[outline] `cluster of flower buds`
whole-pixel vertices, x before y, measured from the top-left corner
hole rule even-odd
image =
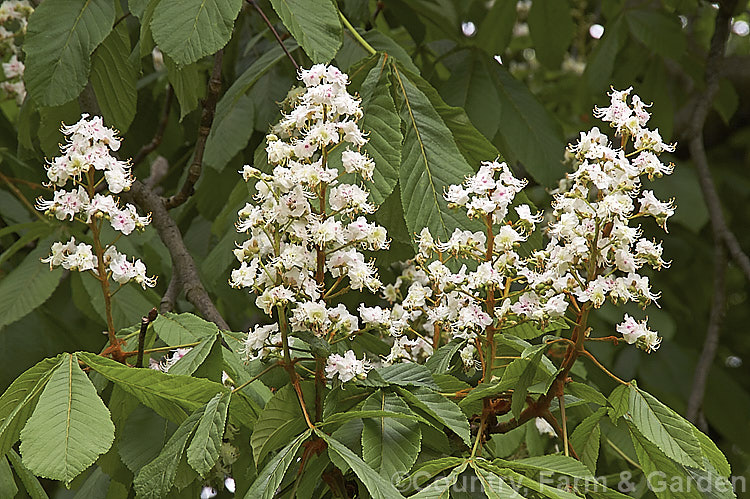
[[[22,52],[19,43],[25,33],[28,22],[28,18],[34,9],[27,0],[4,0],[0,5],[0,58],[4,80],[0,82],[0,95],[6,99],[15,98],[18,105],[22,103],[26,95],[23,77],[25,66],[21,60]]]
[[[77,220],[86,224],[96,224],[97,234],[104,220],[108,221],[113,229],[127,236],[137,229],[141,230],[150,223],[150,216],[139,216],[135,206],[128,203],[121,207],[118,198],[112,195],[128,189],[132,182],[129,164],[113,157],[110,153],[119,150],[120,140],[115,131],[104,126],[101,117],[89,118],[85,113],[79,122],[70,126],[63,126],[61,130],[67,137],[66,144],[61,146],[62,155],[53,159],[46,168],[49,186],[56,187],[52,199],[37,198],[36,208],[60,220]],[[68,243],[54,242],[51,255],[42,261],[53,267],[62,266],[68,270],[91,271],[98,275],[98,259],[90,245],[83,243],[76,244],[72,237]],[[125,255],[118,252],[114,245],[109,245],[102,254],[103,264],[109,278],[122,285],[132,280],[144,287],[155,287],[155,278],[146,276],[145,265],[139,260],[129,261]],[[96,192],[102,181],[107,187],[108,193]],[[61,189],[69,182],[73,185],[70,190]]]
[[[256,193],[252,201],[239,211],[238,232],[246,232],[250,237],[233,251],[241,265],[231,273],[230,286],[250,289],[256,296],[256,305],[270,316],[279,305],[287,308],[293,330],[308,330],[322,337],[351,334],[359,329],[359,319],[342,305],[331,306],[325,301],[349,289],[379,291],[382,285],[373,263],[366,259],[363,250],[381,250],[389,247],[386,230],[365,218],[376,209],[368,199],[370,193],[361,185],[340,181],[345,172],[361,179],[371,179],[374,163],[361,148],[367,143],[367,137],[356,124],[362,115],[359,100],[347,92],[348,77],[334,66],[315,65],[311,69],[300,71],[299,77],[306,87],[290,92],[291,109],[266,137],[268,161],[273,170],[271,175],[246,165],[241,172],[245,181],[253,181]],[[244,351],[247,360],[279,351],[274,326],[260,326],[249,332]],[[354,362],[341,362],[330,373],[338,373],[342,381],[350,377],[341,370],[348,366],[353,374],[366,372]],[[339,154],[344,172],[331,167],[328,160],[334,154]],[[336,281],[327,291],[323,281],[326,274]]]

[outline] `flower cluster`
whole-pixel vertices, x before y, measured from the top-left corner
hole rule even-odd
[[[34,10],[27,0],[4,0],[0,5],[0,58],[4,80],[0,84],[0,94],[5,98],[15,98],[18,105],[22,103],[26,94],[23,78],[25,66],[21,60],[22,52],[18,42],[25,34],[29,16]]]
[[[386,230],[366,218],[376,208],[368,199],[369,193],[363,186],[342,181],[343,174],[352,174],[354,178],[371,179],[374,163],[361,148],[368,140],[356,123],[362,115],[359,100],[347,92],[348,77],[334,66],[315,65],[311,69],[300,71],[299,77],[306,87],[290,93],[291,109],[266,137],[268,160],[273,169],[270,175],[248,165],[241,172],[246,182],[253,181],[256,193],[252,201],[239,210],[238,232],[246,232],[250,237],[233,251],[241,265],[231,273],[230,285],[237,288],[249,288],[256,296],[255,304],[271,317],[276,309],[291,326],[292,331],[306,330],[322,337],[347,336],[359,330],[359,318],[348,311],[344,305],[330,306],[330,300],[350,289],[377,292],[382,285],[373,263],[367,260],[361,251],[386,249],[389,245]],[[244,351],[246,360],[266,356],[278,350],[278,325],[256,327],[248,335]],[[339,154],[344,173],[330,167],[328,159],[333,154]],[[332,283],[327,289],[325,276],[330,276]]]
[[[108,221],[113,229],[127,236],[137,229],[142,229],[150,223],[150,216],[139,216],[135,207],[128,203],[121,207],[118,198],[112,195],[129,189],[132,182],[129,164],[114,157],[111,153],[119,149],[120,141],[115,131],[104,126],[101,117],[89,118],[85,113],[79,122],[70,126],[63,126],[61,130],[67,137],[67,143],[61,146],[62,155],[53,159],[46,168],[49,185],[55,187],[53,198],[48,200],[41,197],[37,199],[36,208],[60,220],[77,220],[94,228],[97,239],[104,220]],[[139,259],[130,261],[112,245],[100,249],[101,254],[97,256],[96,249],[85,243],[75,244],[75,238],[66,243],[58,242],[53,244],[51,255],[42,261],[53,267],[60,266],[70,270],[91,271],[98,276],[101,269],[106,271],[107,277],[122,285],[132,280],[144,287],[154,287],[156,280],[146,276],[145,264]],[[109,193],[96,192],[103,181]],[[71,190],[60,189],[69,182],[73,183]],[[101,176],[97,178],[97,172],[101,172]]]

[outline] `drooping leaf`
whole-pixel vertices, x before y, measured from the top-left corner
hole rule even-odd
[[[611,406],[610,415],[613,422],[614,422],[628,412],[629,408],[629,387],[625,385],[618,385],[610,394],[608,401]]]
[[[122,461],[135,475],[145,465],[157,457],[165,444],[167,428],[167,421],[151,409],[140,404],[129,416],[123,425],[117,430],[122,433],[118,434],[117,450]]]
[[[338,16],[337,8],[331,0],[271,0],[271,4],[288,30],[314,63],[327,63],[331,61],[342,44],[343,38],[342,26]]]
[[[4,497],[15,497],[18,491],[17,485],[13,477],[13,473],[9,464],[7,457],[3,456],[0,460],[0,494]]]
[[[415,499],[447,499],[450,495],[450,489],[457,483],[458,476],[466,469],[468,462],[464,462],[450,472],[447,476],[437,479],[426,487],[422,489],[416,494],[409,497]]]
[[[546,377],[544,374],[540,375],[540,362],[545,349],[539,349],[535,354],[524,358],[514,360],[508,367],[507,372],[503,374],[503,380],[510,379],[511,374],[515,365],[518,365],[517,369],[521,370],[513,391],[511,403],[511,411],[517,419],[525,405],[529,387]]]
[[[204,164],[220,171],[239,152],[246,147],[254,129],[254,101],[248,95],[241,95],[227,114],[222,116],[222,120],[215,119],[208,137],[204,157]]]
[[[371,495],[375,499],[396,499],[403,498],[403,495],[396,489],[391,480],[384,478],[368,465],[348,448],[340,442],[319,430],[315,430],[316,435],[325,441],[328,445],[329,453],[335,453],[348,464],[357,476],[364,484]]]
[[[470,429],[469,424],[465,416],[457,404],[443,396],[426,388],[417,387],[408,391],[405,389],[399,389],[399,393],[412,407],[416,407],[425,412],[458,435],[467,446],[471,446],[470,437]]]
[[[588,468],[592,473],[596,473],[596,467],[599,454],[601,431],[599,427],[599,420],[606,415],[606,408],[602,407],[578,424],[570,437],[570,441],[577,454],[580,459]]]
[[[511,469],[502,467],[496,464],[496,460],[491,464],[479,461],[477,464],[482,468],[497,475],[499,477],[504,478],[513,483],[515,487],[526,487],[550,499],[575,499],[581,497],[576,494],[571,493],[540,482],[535,479],[530,478]]]
[[[476,474],[482,484],[483,490],[489,499],[520,499],[523,497],[508,484],[497,475],[472,463],[472,467]]]
[[[90,63],[90,55],[111,31],[115,18],[115,5],[111,0],[52,0],[39,5],[30,17],[23,49],[26,54],[24,78],[27,90],[32,98],[39,104],[45,106],[55,106],[60,105],[78,96],[88,82]]]
[[[97,98],[105,123],[116,128],[122,133],[126,132],[135,116],[137,99],[136,87],[137,71],[128,58],[131,51],[129,35],[126,23],[119,23],[93,53],[91,60],[91,83]]]
[[[257,478],[250,487],[245,495],[245,499],[270,499],[274,497],[278,487],[301,445],[311,434],[311,430],[309,429],[299,435],[280,451],[268,463],[258,474]]]
[[[603,36],[598,42],[588,61],[584,72],[584,76],[591,92],[600,92],[606,89],[614,68],[617,54],[625,40],[627,33],[625,24],[620,17],[619,17],[608,25]]]
[[[58,286],[63,272],[61,268],[50,270],[46,264],[40,263],[40,259],[48,256],[52,239],[48,238],[40,242],[35,250],[28,254],[22,263],[5,276],[0,282],[0,328],[12,323],[28,314],[46,301],[52,294]]]
[[[268,453],[282,446],[292,437],[302,432],[306,426],[298,398],[292,386],[287,384],[276,392],[266,405],[259,417],[251,437],[251,444],[253,451],[253,456],[256,463],[261,464]]]
[[[413,466],[421,447],[421,430],[416,422],[391,418],[380,417],[376,419],[367,419],[363,420],[362,444],[364,461],[384,478],[389,478],[399,473],[403,474]],[[379,410],[391,412],[411,413],[407,404],[397,395],[380,390],[368,398],[363,405],[363,410]]]
[[[203,477],[213,468],[219,458],[219,453],[222,442],[230,398],[229,393],[220,393],[209,401],[200,419],[194,436],[187,450],[187,460],[191,467]]]
[[[242,5],[242,0],[161,0],[155,9],[151,25],[153,37],[163,52],[170,56],[180,66],[187,65],[197,61],[203,57],[214,53],[225,46],[232,34],[235,19]]]
[[[644,9],[631,9],[624,15],[632,35],[646,47],[665,57],[677,59],[683,55],[686,47],[686,38],[682,31],[679,20],[675,17],[656,10]]]
[[[205,379],[186,376],[171,375],[151,369],[133,369],[108,359],[92,354],[82,352],[77,355],[83,362],[94,370],[98,372],[165,418],[177,423],[182,423],[190,412],[200,408],[218,393],[229,390],[222,385]]]
[[[7,456],[14,470],[23,484],[26,491],[32,499],[48,499],[48,495],[35,475],[23,465],[21,457],[17,454],[15,450],[11,449],[7,452]]]
[[[551,2],[540,2],[532,3],[528,16],[528,23],[530,35],[533,41],[536,55],[540,62],[551,69],[559,68],[571,42],[573,38],[575,28],[571,14],[571,7],[566,0],[560,0]]]
[[[204,320],[190,313],[177,314],[169,312],[164,314],[160,314],[153,323],[154,329],[159,337],[169,345],[173,346],[186,344],[200,341],[204,338],[218,333],[218,327],[214,324]]]
[[[205,82],[205,78],[197,63],[182,66],[178,66],[168,55],[164,55],[164,61],[167,72],[168,79],[173,89],[180,107],[180,120],[197,108],[200,100],[204,95],[206,87]]]
[[[68,354],[52,374],[40,397],[35,409],[20,434],[21,442],[20,450],[24,465],[37,475],[68,483],[95,461],[97,457],[108,450],[114,440],[114,428],[109,411],[97,394],[93,384],[79,366],[75,355]]]
[[[448,209],[448,204],[442,195],[449,185],[462,183],[466,176],[473,174],[473,170],[463,158],[450,131],[425,95],[411,80],[420,78],[395,65],[393,69],[395,90],[401,105],[401,118],[405,128],[405,132],[401,166],[399,172],[399,182],[406,223],[411,233],[419,232],[422,228],[427,227],[435,238],[447,240],[455,228],[464,227],[468,222],[457,211]]]
[[[513,31],[513,27],[516,23],[517,13],[516,5],[512,2],[508,1],[499,1],[494,3],[487,14],[479,25],[476,36],[476,45],[492,55],[498,55],[503,53],[511,39]]]

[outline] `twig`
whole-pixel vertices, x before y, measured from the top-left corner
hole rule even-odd
[[[145,339],[147,330],[150,323],[156,320],[158,313],[156,308],[152,308],[147,315],[142,317],[141,322],[139,334],[138,348],[137,352],[138,352],[136,364],[136,367],[140,368],[143,367],[143,361],[145,345]]]
[[[179,206],[187,201],[194,191],[194,187],[201,174],[203,157],[207,140],[214,120],[216,105],[221,87],[221,75],[223,56],[223,49],[216,52],[214,59],[214,64],[211,76],[208,83],[208,91],[207,96],[203,103],[203,108],[194,153],[193,160],[188,170],[188,174],[182,187],[178,193],[170,197],[165,200],[165,206],[169,209]]]
[[[292,55],[288,50],[283,42],[283,41],[274,27],[260,7],[255,0],[246,0],[246,2],[254,7],[260,15],[273,34],[279,44],[287,56],[294,66],[297,71],[300,69],[298,64]]]
[[[132,165],[136,166],[161,144],[164,132],[168,123],[172,100],[173,100],[173,91],[171,85],[168,84],[165,95],[165,102],[163,112],[155,134],[152,140],[141,148],[132,161]]]
[[[699,181],[709,213],[715,246],[714,277],[714,296],[712,302],[706,336],[695,374],[688,402],[687,418],[696,423],[702,405],[707,378],[715,357],[724,313],[725,297],[725,277],[727,261],[725,248],[750,281],[750,259],[742,250],[735,236],[729,228],[723,214],[721,203],[710,170],[703,140],[703,131],[706,118],[714,98],[719,88],[719,75],[730,28],[731,15],[737,0],[722,2],[716,16],[715,27],[706,61],[705,73],[706,89],[696,102],[688,131],[690,153],[697,170]]]
[[[160,313],[164,313],[173,311],[176,300],[180,290],[181,289],[179,280],[176,273],[173,273],[166,291],[161,300],[159,309]]]

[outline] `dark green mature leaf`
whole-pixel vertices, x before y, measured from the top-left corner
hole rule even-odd
[[[540,348],[532,355],[514,360],[503,374],[502,379],[508,381],[517,377],[512,396],[511,405],[511,409],[514,416],[518,418],[525,405],[529,387],[546,379],[551,378],[549,374],[540,365],[541,359],[546,349]]]
[[[625,385],[618,385],[610,394],[608,401],[612,408],[610,411],[610,416],[613,422],[614,422],[628,412],[629,408],[629,386]]]
[[[173,89],[180,106],[180,120],[198,107],[199,100],[204,94],[206,86],[204,77],[197,63],[187,65],[180,67],[168,56],[164,54],[164,61],[167,72],[168,79]]]
[[[0,398],[0,452],[5,454],[19,438],[19,434],[36,404],[38,398],[55,369],[63,360],[62,355],[57,357],[43,360],[16,378]]]
[[[381,58],[376,66],[369,72],[362,85],[361,92],[364,117],[361,126],[362,130],[369,134],[369,140],[364,149],[374,161],[375,165],[372,181],[362,180],[370,192],[370,197],[375,204],[381,204],[388,198],[398,181],[398,172],[401,161],[401,146],[403,138],[401,133],[400,122],[390,91],[390,65],[386,64],[385,56]]]
[[[219,393],[210,400],[206,406],[198,424],[195,434],[187,450],[187,460],[191,467],[203,477],[213,468],[219,458],[219,454],[226,421],[230,398],[230,393]]]
[[[448,470],[464,464],[466,460],[463,458],[449,456],[435,459],[419,465],[411,474],[405,477],[399,482],[398,487],[407,492],[411,490],[415,490],[422,486],[428,481],[434,477],[441,474]]]
[[[601,431],[599,427],[599,420],[606,415],[607,409],[603,407],[583,420],[576,428],[570,436],[570,441],[577,454],[580,459],[592,473],[596,473],[597,462],[599,454]]]
[[[167,428],[167,421],[150,408],[140,405],[133,411],[122,426],[118,425],[118,432],[117,450],[122,461],[133,473],[137,473],[142,467],[157,457],[165,444]]]
[[[471,446],[470,437],[470,429],[469,424],[465,416],[457,404],[443,396],[430,390],[425,388],[417,387],[410,391],[403,389],[398,390],[401,395],[411,406],[422,410],[458,435],[467,446]]]
[[[423,365],[410,362],[405,362],[383,367],[378,369],[377,373],[388,383],[401,386],[422,386],[436,390],[438,390],[437,384],[435,383],[429,370]]]
[[[534,44],[536,55],[540,62],[551,69],[559,68],[571,42],[573,38],[575,27],[571,15],[571,8],[566,0],[560,0],[551,2],[540,2],[532,3],[528,16],[529,31]]]
[[[416,422],[391,418],[381,417],[376,419],[364,419],[363,424],[362,441],[363,457],[364,461],[384,478],[390,478],[396,475],[405,473],[413,466],[421,447],[421,430]],[[380,390],[369,397],[362,406],[363,410],[378,410],[411,414],[408,405],[397,395]]]
[[[468,462],[464,462],[454,469],[445,477],[437,479],[428,486],[422,489],[416,494],[409,497],[412,499],[447,499],[450,495],[450,490],[457,481],[459,475],[466,469]]]
[[[91,59],[91,83],[97,98],[105,123],[118,129],[122,133],[126,132],[135,116],[137,100],[136,86],[137,72],[129,59],[131,50],[129,37],[126,23],[119,23],[94,52]]]
[[[81,369],[74,354],[68,354],[52,374],[40,397],[35,409],[20,434],[21,441],[20,450],[24,465],[36,475],[68,483],[93,463],[98,457],[109,449],[114,439],[114,428],[109,411],[97,394],[93,384]]]
[[[501,65],[494,63],[494,76],[501,104],[499,133],[512,155],[521,161],[532,177],[542,185],[552,185],[563,173],[562,160],[565,146],[559,126],[523,83],[517,80]]]
[[[24,78],[29,94],[39,105],[54,106],[60,105],[78,96],[88,81],[91,54],[111,31],[115,18],[114,2],[110,0],[52,0],[39,5],[30,17],[25,42],[23,47],[26,54]]]
[[[292,440],[289,444],[276,454],[272,460],[259,472],[257,478],[250,487],[245,495],[245,499],[269,499],[274,498],[278,487],[301,445],[311,434],[311,430],[309,429]]]
[[[655,445],[670,458],[679,463],[700,468],[705,466],[701,459],[702,451],[700,443],[693,433],[693,427],[679,415],[646,392],[630,385],[629,390],[629,411],[626,417],[633,422],[643,436]]]
[[[0,460],[0,494],[4,497],[15,497],[18,491],[18,488],[13,477],[13,473],[6,456],[3,456]]]
[[[415,233],[427,226],[433,236],[446,241],[455,228],[467,226],[467,220],[457,212],[448,208],[448,204],[442,195],[449,185],[462,183],[466,176],[473,174],[473,170],[463,158],[450,131],[426,96],[413,82],[421,78],[402,69],[393,65],[395,88],[401,104],[401,118],[405,128],[404,144],[402,152],[402,161],[399,173],[399,182],[406,223],[410,232]]]
[[[253,451],[253,456],[256,463],[261,464],[267,454],[289,441],[289,439],[303,431],[306,426],[298,398],[292,386],[287,384],[276,392],[271,400],[269,400],[259,417],[251,437],[251,444]]]
[[[139,498],[160,498],[165,496],[174,485],[179,465],[188,440],[194,433],[206,408],[200,407],[182,422],[155,459],[141,468],[135,477],[133,484]]]
[[[578,499],[580,496],[552,486],[538,482],[538,481],[516,472],[510,469],[501,467],[503,464],[496,464],[498,459],[491,464],[483,461],[476,462],[480,467],[510,481],[517,487],[526,487],[542,495],[551,499]]]
[[[165,418],[180,424],[187,416],[187,411],[192,411],[203,406],[219,392],[226,392],[228,389],[222,385],[202,378],[172,375],[149,369],[133,369],[108,359],[89,353],[82,352],[77,355],[81,360],[95,371],[98,372]]]
[[[161,0],[156,7],[151,24],[153,38],[162,50],[181,66],[190,64],[223,48],[229,40],[232,34],[234,22],[242,5],[242,0]]]
[[[154,329],[159,337],[170,346],[182,345],[199,341],[218,332],[218,327],[214,324],[198,317],[190,313],[177,314],[169,312],[164,314],[160,314],[153,323]]]
[[[323,422],[323,426],[331,424],[341,424],[355,419],[374,418],[386,418],[405,419],[413,421],[425,421],[424,419],[414,414],[408,413],[394,412],[389,410],[369,409],[364,410],[353,410],[345,412],[334,413]]]
[[[403,498],[403,495],[396,489],[391,480],[384,478],[380,475],[349,449],[339,441],[316,429],[315,433],[328,444],[329,454],[333,453],[337,455],[347,463],[358,477],[364,484],[371,495],[375,499],[394,499]]]
[[[665,57],[677,59],[683,56],[686,46],[686,38],[681,28],[680,23],[676,16],[670,15],[656,10],[632,9],[625,14],[625,18],[633,36],[649,49]]]
[[[442,374],[448,372],[451,361],[458,351],[464,345],[464,341],[454,340],[449,343],[441,347],[430,356],[425,363],[425,366],[434,374]]]
[[[239,152],[246,147],[254,129],[254,101],[247,95],[241,95],[226,115],[222,115],[221,120],[215,119],[207,140],[204,158],[204,163],[208,166],[220,171]]]
[[[271,0],[272,6],[286,27],[314,63],[328,63],[335,56],[343,41],[343,32],[337,9],[332,0]]]
[[[12,323],[28,314],[46,301],[52,294],[58,286],[63,272],[61,268],[50,270],[46,264],[42,264],[39,260],[49,255],[52,239],[48,238],[38,244],[37,248],[26,256],[22,263],[15,268],[0,281],[0,328]]]
[[[21,457],[17,454],[15,450],[11,449],[7,452],[7,456],[13,468],[23,484],[26,491],[32,499],[48,499],[48,495],[35,475],[23,465]]]
[[[483,19],[478,28],[475,40],[477,46],[482,48],[488,53],[494,55],[502,54],[511,39],[517,16],[516,4],[510,1],[495,1],[487,14]]]
[[[616,57],[627,36],[626,27],[620,16],[607,26],[604,36],[599,41],[588,61],[584,72],[584,76],[588,84],[590,91],[598,93],[606,89],[616,63]]]
[[[498,476],[490,471],[482,468],[473,463],[472,466],[476,474],[482,484],[483,489],[488,498],[489,499],[519,499],[523,497],[515,490]]]

